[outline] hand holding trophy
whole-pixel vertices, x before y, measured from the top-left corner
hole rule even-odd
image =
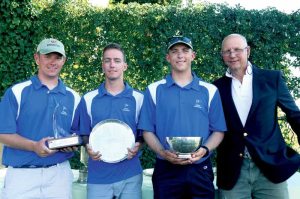
[[[82,145],[82,140],[80,136],[76,135],[71,135],[71,133],[65,129],[66,125],[68,121],[67,120],[68,112],[66,107],[61,105],[57,103],[53,113],[53,126],[54,138],[49,140],[48,141],[48,148],[53,150],[57,150],[68,147],[78,146]]]
[[[166,141],[172,151],[175,151],[179,158],[185,159],[193,157],[190,155],[201,147],[202,143],[202,137],[166,137]]]
[[[115,119],[107,119],[100,122],[93,128],[89,138],[89,143],[93,151],[101,153],[101,161],[108,163],[116,163],[122,161],[128,157],[128,148],[132,149],[135,145],[135,137],[132,130],[125,122]]]

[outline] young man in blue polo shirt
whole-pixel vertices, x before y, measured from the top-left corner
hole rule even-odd
[[[105,82],[100,85],[97,89],[87,93],[83,96],[79,106],[80,127],[79,134],[89,136],[92,130],[98,123],[108,119],[118,120],[127,124],[132,130],[136,139],[142,136],[137,133],[137,123],[139,118],[139,114],[143,99],[143,95],[139,92],[131,88],[124,80],[124,73],[127,68],[124,51],[119,44],[112,43],[106,46],[103,51],[102,62],[102,69],[105,75]],[[128,149],[128,155],[126,159],[114,163],[101,160],[101,154],[105,151],[94,151],[90,144],[87,145],[87,151],[90,157],[88,163],[87,193],[88,199],[110,199],[114,198],[125,199],[141,199],[142,169],[138,155],[138,151],[141,145],[140,141],[136,141],[135,145],[132,149]],[[113,147],[116,143],[108,143]]]
[[[35,61],[38,66],[38,74],[23,82],[12,86],[5,93],[0,105],[0,142],[4,143],[3,159],[3,163],[7,168],[4,186],[1,199],[34,198],[45,198],[62,199],[72,198],[72,187],[73,175],[68,160],[74,154],[70,152],[63,152],[55,150],[50,150],[47,146],[47,141],[54,136],[54,118],[57,118],[56,127],[70,135],[75,110],[80,100],[80,96],[70,88],[66,87],[59,78],[59,74],[66,60],[64,46],[60,41],[51,38],[41,41],[34,56]]]
[[[214,199],[214,188],[213,181],[214,177],[210,160],[211,151],[219,145],[223,138],[223,133],[226,129],[222,106],[218,90],[214,85],[204,82],[193,73],[191,69],[191,64],[195,57],[191,40],[189,38],[181,36],[173,36],[168,42],[166,59],[171,64],[171,74],[167,75],[165,79],[156,82],[149,85],[146,90],[138,128],[144,130],[143,135],[146,142],[149,146],[157,155],[156,162],[152,179],[155,199]],[[170,136],[201,136],[203,139],[203,144],[197,151],[192,154],[191,158],[179,158],[177,154],[170,149],[165,139]]]

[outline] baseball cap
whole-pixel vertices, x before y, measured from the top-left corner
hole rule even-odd
[[[170,38],[169,38],[168,42],[168,46],[167,50],[168,50],[173,46],[177,44],[184,44],[191,48],[192,50],[193,48],[191,39],[188,38],[183,36],[174,36]]]
[[[59,40],[52,38],[49,38],[42,40],[39,44],[37,48],[37,52],[41,54],[46,54],[50,53],[55,52],[59,53],[65,57],[66,57],[65,52],[64,45]]]

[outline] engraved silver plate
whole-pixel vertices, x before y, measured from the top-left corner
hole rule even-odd
[[[101,160],[108,163],[114,163],[119,162],[123,160],[127,157],[128,153],[128,148],[134,147],[135,142],[135,138],[131,128],[125,123],[119,120],[115,119],[109,119],[100,122],[93,128],[89,138],[89,143],[93,150],[94,151],[99,151],[101,154]]]

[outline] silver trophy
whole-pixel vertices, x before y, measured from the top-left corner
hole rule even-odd
[[[69,131],[65,129],[71,125],[66,123],[71,121],[67,120],[68,116],[68,111],[66,107],[57,103],[53,113],[53,126],[54,138],[49,140],[48,141],[48,145],[49,149],[58,149],[73,146],[78,146],[82,144],[82,141],[80,136],[76,135],[71,135]]]
[[[176,152],[178,156],[178,158],[184,158],[182,159],[191,158],[191,154],[199,149],[202,144],[202,137],[166,137],[166,141],[170,148],[170,150]]]
[[[126,159],[128,154],[128,148],[133,148],[135,143],[135,137],[131,128],[125,122],[115,119],[107,119],[100,122],[94,126],[90,134],[89,139],[89,143],[93,151],[99,151],[101,154],[101,161],[109,163],[116,163],[122,161]]]

